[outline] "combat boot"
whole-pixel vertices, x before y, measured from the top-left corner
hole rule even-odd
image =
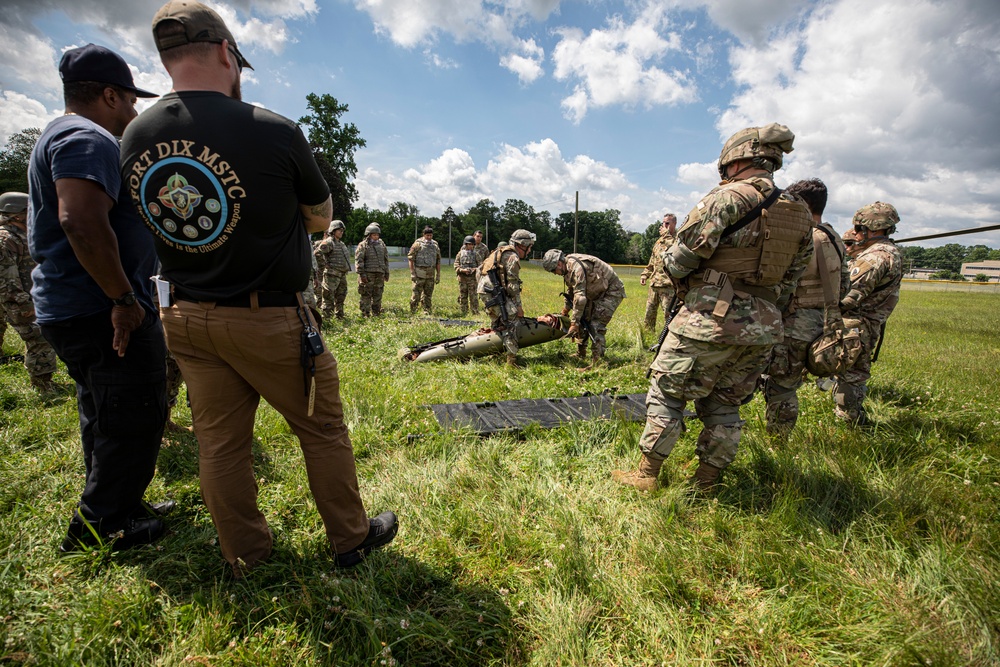
[[[60,393],[61,387],[52,381],[52,373],[47,373],[37,376],[31,377],[30,381],[31,385],[41,397],[50,397]]]
[[[717,485],[722,469],[703,461],[702,461],[691,478],[690,482],[696,492],[707,492],[712,490]]]
[[[644,454],[640,462],[638,470],[630,471],[616,470],[612,471],[612,476],[614,480],[621,484],[633,487],[642,491],[654,491],[658,489],[658,483],[657,479],[660,471],[663,464],[663,460],[657,460],[649,458]]]

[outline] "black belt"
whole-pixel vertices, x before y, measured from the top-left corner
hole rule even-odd
[[[251,294],[256,294],[258,307],[295,307],[299,305],[297,294],[293,293],[261,291],[216,300],[208,299],[198,299],[186,293],[181,289],[175,286],[173,290],[174,299],[198,303],[203,302],[213,303],[221,307],[251,308]]]

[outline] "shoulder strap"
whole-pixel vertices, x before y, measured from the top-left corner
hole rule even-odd
[[[720,238],[725,238],[740,230],[745,227],[760,216],[762,211],[770,206],[776,201],[783,191],[779,188],[775,187],[771,194],[741,218],[734,224],[726,228],[722,233]]]
[[[821,225],[816,225],[815,229],[818,229],[824,233],[830,240],[837,254],[840,259],[841,263],[844,261],[844,255],[840,252],[840,248],[836,242],[835,236],[832,232]]]

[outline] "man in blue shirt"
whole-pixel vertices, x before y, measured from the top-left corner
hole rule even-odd
[[[153,476],[165,420],[165,342],[152,297],[150,278],[157,267],[152,240],[131,203],[123,199],[118,139],[135,114],[136,97],[156,97],[137,88],[125,60],[105,47],[90,44],[64,53],[59,67],[67,112],[47,125],[30,158],[29,177],[31,203],[28,224],[29,250],[35,261],[32,295],[40,328],[77,384],[77,396],[87,484],[60,549],[65,552],[113,541],[113,548],[122,549],[156,540],[165,529],[159,515],[172,508],[172,501],[153,507],[142,502],[143,494]]]

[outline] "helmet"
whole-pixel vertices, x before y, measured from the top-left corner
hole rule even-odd
[[[541,264],[543,269],[550,272],[554,272],[559,262],[564,260],[565,254],[560,249],[550,249],[543,256]]]
[[[381,234],[380,226],[376,223],[371,223],[366,227],[365,231],[365,235],[368,236],[372,234]]]
[[[8,192],[0,195],[0,213],[6,213],[11,214],[24,212],[28,206],[28,195],[20,192]]]
[[[793,151],[794,134],[786,126],[774,123],[765,126],[745,128],[732,135],[724,144],[718,163],[720,177],[725,178],[725,166],[742,159],[752,159],[755,167],[775,171],[782,167],[782,154]]]
[[[475,244],[475,240],[473,236],[466,236],[464,239],[463,244]]]
[[[894,207],[890,204],[877,201],[874,203],[861,207],[855,214],[853,218],[853,224],[861,226],[873,231],[882,230],[889,230],[891,233],[900,220],[898,213]]]
[[[329,233],[333,233],[336,230],[341,229],[345,229],[345,223],[338,219],[334,219],[330,224],[328,230]]]
[[[513,245],[515,244],[527,247],[532,246],[536,241],[536,235],[528,230],[520,229],[514,231],[510,238],[510,244]]]

